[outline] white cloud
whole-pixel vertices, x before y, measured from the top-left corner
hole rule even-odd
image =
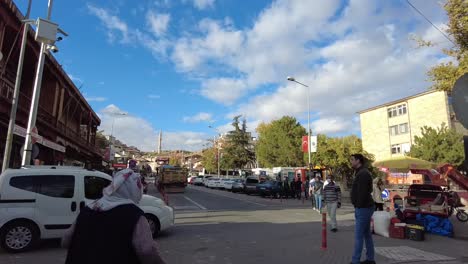
[[[120,115],[115,113],[127,113],[116,105],[110,104],[99,112],[99,115],[101,119],[101,125],[97,130],[104,130],[107,135],[111,134],[128,146],[135,146],[143,151],[152,151],[156,150],[157,146],[159,132],[146,120],[140,117],[131,115],[132,114]],[[185,131],[177,132],[167,132],[163,131],[162,148],[165,150],[188,150],[193,151],[201,149],[206,141],[207,135],[203,133],[189,132]]]
[[[85,97],[85,99],[89,102],[95,101],[98,102],[102,102],[108,100],[108,98],[104,97]]]
[[[187,116],[183,118],[183,121],[186,122],[194,123],[201,122],[213,122],[213,117],[211,113],[201,112],[193,116]]]
[[[157,37],[164,35],[166,33],[170,19],[170,14],[158,14],[151,10],[147,12],[146,19],[152,33]]]
[[[126,23],[116,16],[111,14],[107,9],[100,8],[88,3],[87,5],[89,12],[99,18],[102,23],[105,27],[108,36],[108,40],[112,42],[117,39],[116,32],[119,33],[121,42],[126,43],[130,42],[131,38],[130,39],[129,29]]]
[[[215,0],[193,0],[194,5],[197,9],[201,10],[213,7],[214,5]]]
[[[243,80],[232,79],[228,78],[211,78],[203,81],[202,85],[201,94],[204,96],[222,104],[229,105],[233,104],[236,100],[246,94],[248,88],[246,84]]]
[[[149,97],[147,98],[152,99],[159,99],[160,97],[160,95],[151,94],[147,96]]]

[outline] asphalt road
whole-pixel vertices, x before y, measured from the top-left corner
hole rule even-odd
[[[267,263],[278,264],[298,262],[323,263],[349,263],[352,251],[354,230],[353,209],[349,206],[345,206],[339,212],[339,233],[328,233],[328,246],[326,250],[321,250],[321,215],[310,209],[310,201],[294,200],[279,200],[209,189],[202,187],[189,187],[184,194],[169,194],[169,203],[176,210],[176,226],[162,233],[157,239],[162,255],[168,263],[235,263],[250,264]],[[378,263],[442,263],[449,264],[468,263],[467,241],[428,235],[425,242],[393,239],[374,236],[377,252],[376,259]],[[0,251],[0,264],[23,264],[27,263],[42,264],[64,263],[65,250],[61,249],[57,241],[45,241],[39,248],[31,252],[13,255]],[[149,194],[158,195],[152,187]]]

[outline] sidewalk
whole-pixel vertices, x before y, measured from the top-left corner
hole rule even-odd
[[[373,235],[375,247],[377,263],[438,263],[453,264],[468,263],[468,223],[462,223],[452,216],[451,221],[454,227],[455,233],[455,237],[451,238],[425,233],[425,241],[415,241],[404,239],[400,239],[388,238],[377,235]],[[337,233],[327,231],[328,245],[327,250],[320,253],[320,263],[349,263],[350,253],[352,251],[354,243],[354,209],[351,204],[347,204],[342,207],[343,212],[337,214],[339,229]],[[365,255],[365,251],[363,251],[363,259]]]

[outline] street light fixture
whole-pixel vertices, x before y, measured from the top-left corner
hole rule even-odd
[[[289,81],[297,83],[307,88],[307,96],[308,114],[308,162],[309,170],[311,167],[311,138],[310,119],[310,88],[309,86],[298,81],[293,77],[289,76],[287,78],[288,82]]]
[[[216,146],[217,154],[217,174],[219,178],[220,176],[220,162],[219,139],[219,135],[218,137],[218,141],[217,143],[216,136],[214,136],[213,139],[213,146]],[[218,130],[210,125],[209,128],[213,129],[219,134]]]

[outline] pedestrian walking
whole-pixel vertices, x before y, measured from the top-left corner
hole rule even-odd
[[[300,176],[296,178],[295,185],[295,189],[296,197],[299,201],[301,198],[302,188],[302,184]]]
[[[309,190],[310,184],[309,186],[310,178],[311,177],[307,176],[306,180],[303,184],[304,188],[304,195],[306,200],[308,200],[309,196]]]
[[[316,205],[316,209],[319,213],[322,207],[322,197],[323,185],[323,181],[321,180],[321,176],[316,176],[316,179],[314,185],[314,194]]]
[[[330,221],[331,231],[336,233],[337,229],[337,225],[336,214],[337,208],[341,208],[341,191],[340,187],[334,180],[334,176],[330,174],[327,178],[328,183],[323,189],[323,198],[327,211]]]
[[[314,192],[315,178],[316,177],[312,177],[312,178],[309,182],[309,195],[311,198],[313,210],[316,210],[316,204]]]
[[[384,189],[384,184],[381,178],[376,178],[375,180],[374,178],[373,191],[372,195],[375,205],[375,211],[383,211],[383,208],[384,202],[382,198],[382,192]]]
[[[371,264],[375,263],[374,253],[374,246],[370,228],[371,217],[372,217],[374,210],[374,202],[371,195],[373,186],[372,176],[368,169],[365,167],[366,159],[362,154],[353,154],[350,158],[351,164],[355,171],[355,174],[352,186],[351,195],[351,199],[352,203],[355,208],[355,239],[354,250],[352,258],[352,264],[362,263]],[[364,243],[366,247],[366,260],[361,263],[361,256]]]
[[[74,224],[67,231],[62,240],[62,246],[68,249],[65,264],[115,264],[152,263],[164,264],[166,262],[160,257],[156,243],[152,237],[149,225],[142,210],[137,205],[142,197],[142,185],[139,174],[133,172],[136,165],[136,161],[130,161],[129,168],[121,171],[115,175],[110,185],[103,190],[103,197],[84,207],[80,212]]]

